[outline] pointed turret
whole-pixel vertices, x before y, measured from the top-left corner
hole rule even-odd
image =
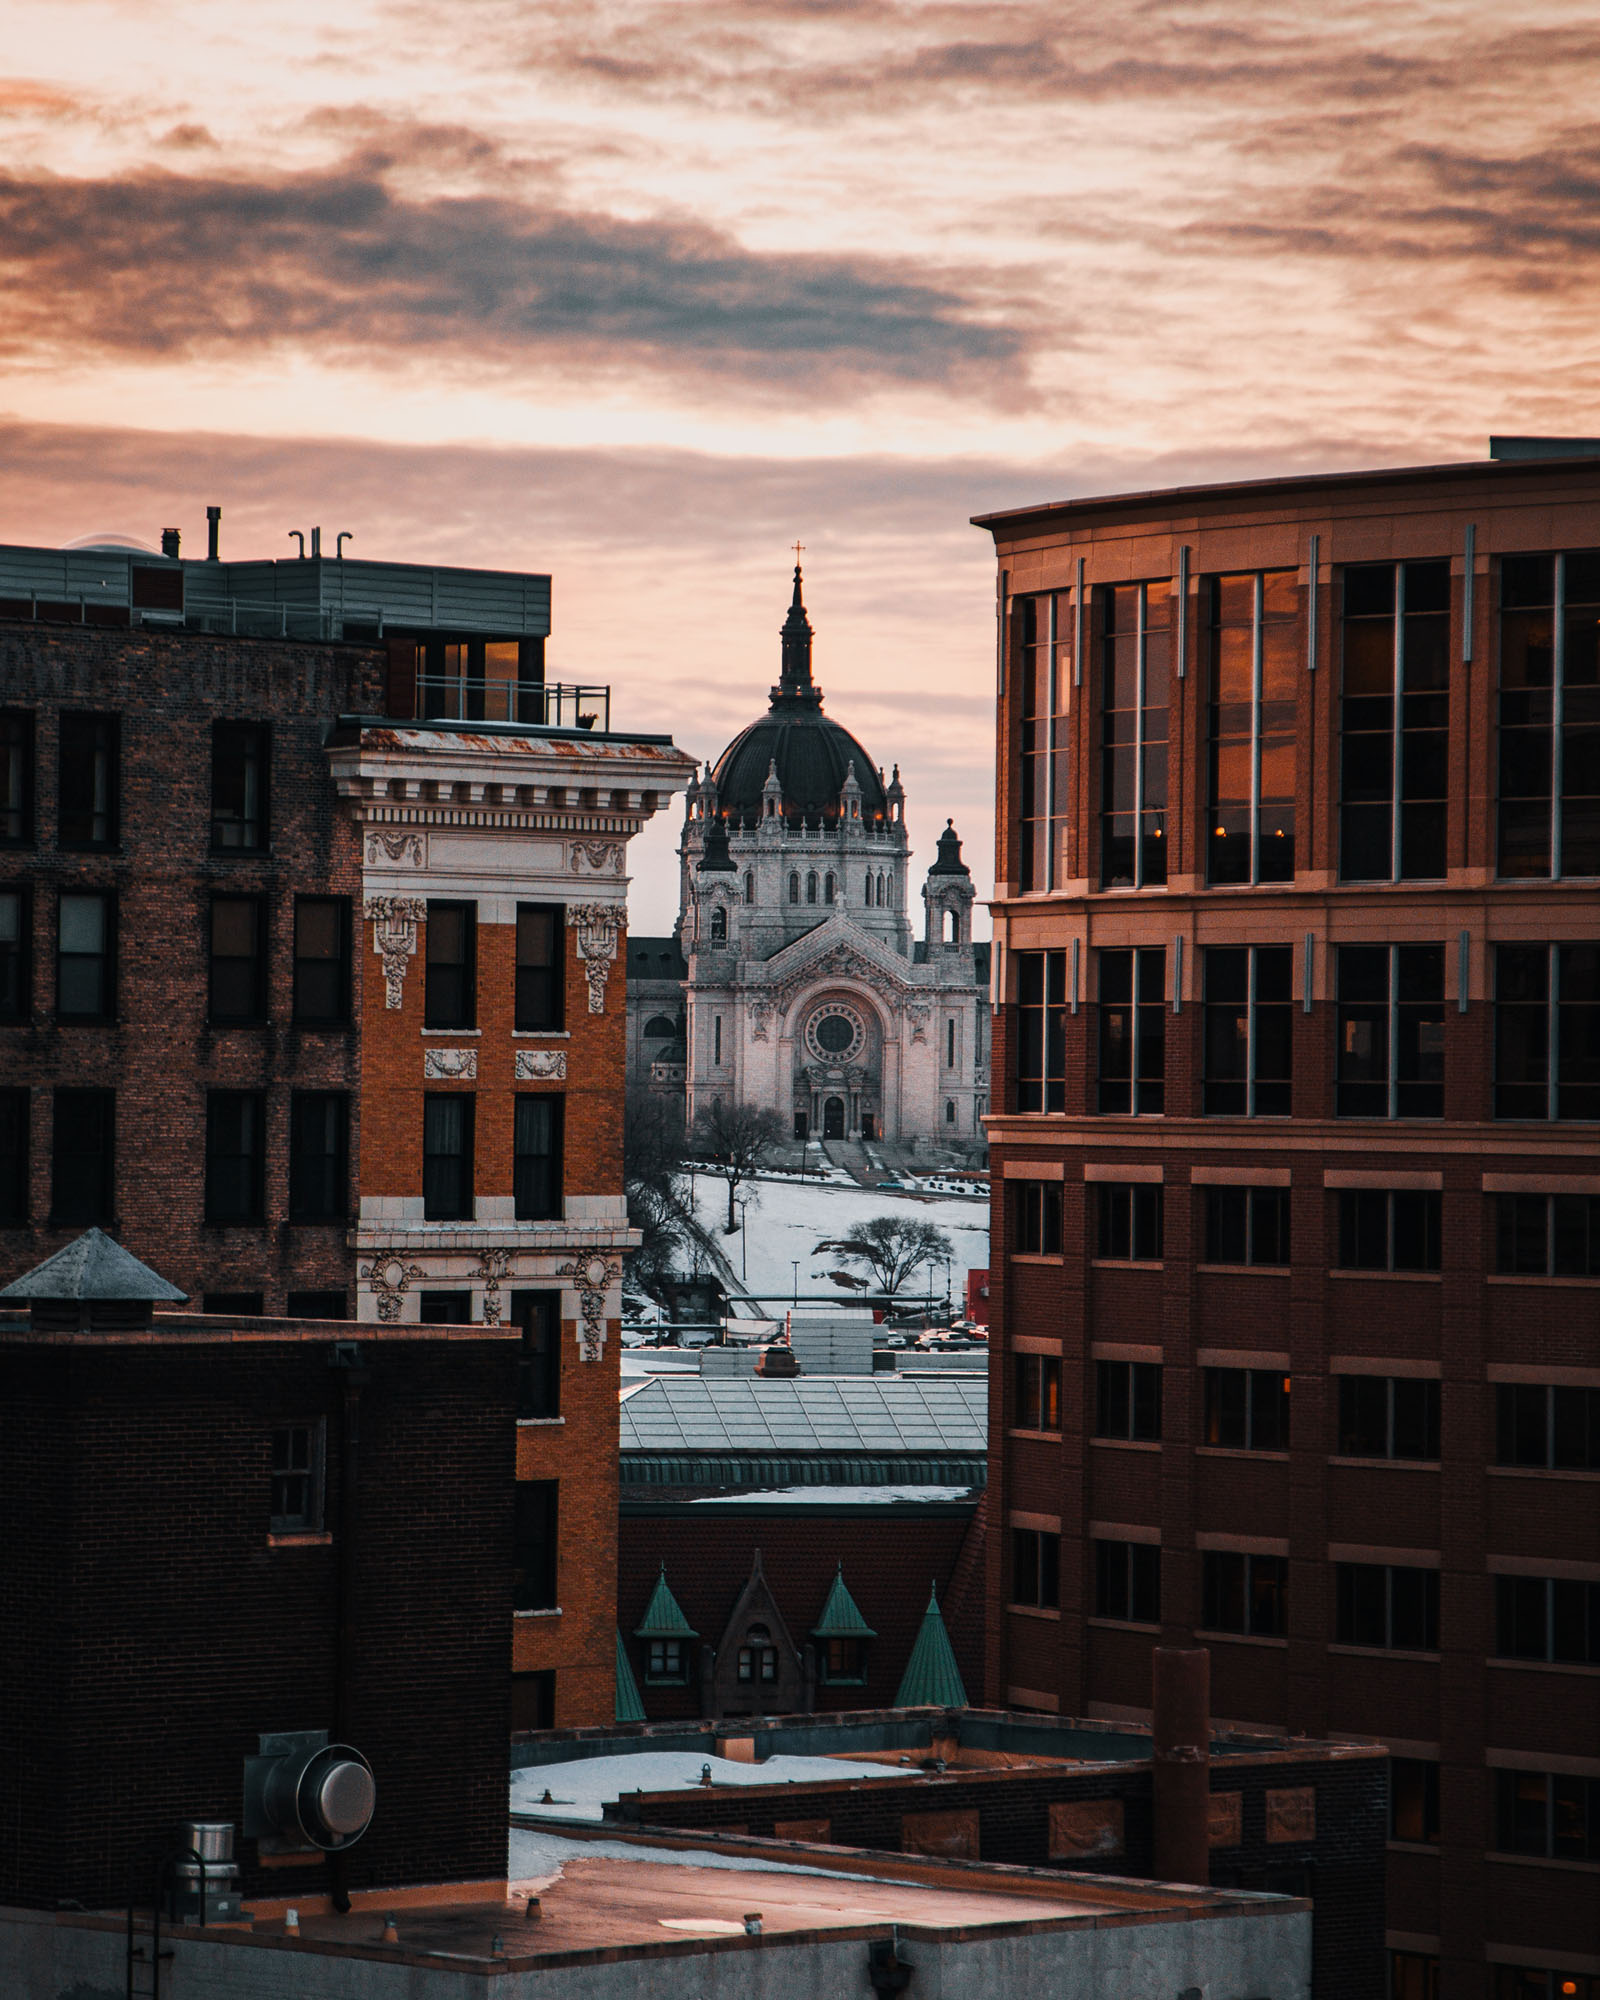
[[[813,631],[803,602],[801,569],[798,561],[794,569],[792,599],[781,633],[781,660],[780,683],[771,691],[773,702],[788,701],[820,706],[821,696],[812,681],[812,653]]]
[[[737,868],[730,851],[726,819],[719,814],[708,820],[698,869],[699,873],[737,873]]]
[[[844,1582],[840,1564],[819,1618],[810,1635],[819,1639],[841,1639],[870,1640],[878,1635],[868,1624]]]
[[[970,871],[962,860],[960,839],[953,827],[953,820],[947,819],[946,830],[940,835],[937,845],[937,858],[929,871],[930,875],[970,877]]]
[[[634,1637],[643,1638],[693,1640],[698,1634],[688,1621],[666,1580],[664,1560],[642,1621],[634,1630]]]
[[[862,788],[856,776],[854,758],[848,760],[846,773],[840,794],[840,809],[842,818],[847,821],[859,821],[861,816]]]
[[[644,1723],[647,1717],[641,1695],[619,1628],[616,1633],[616,1655],[614,1709],[614,1720],[619,1723]]]
[[[769,758],[767,775],[762,787],[762,819],[778,818],[783,813],[783,786],[777,770],[776,758]]]
[[[967,1696],[934,1590],[894,1701],[894,1707],[966,1707]]]

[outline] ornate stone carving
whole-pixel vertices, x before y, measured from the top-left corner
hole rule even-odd
[[[570,868],[575,874],[592,873],[620,874],[624,868],[625,844],[620,842],[577,840],[570,845]]]
[[[377,1301],[377,1318],[382,1323],[394,1323],[400,1320],[404,1295],[411,1283],[423,1279],[426,1274],[420,1266],[406,1263],[400,1256],[375,1257],[370,1264],[359,1267],[359,1277],[369,1283]]]
[[[497,1326],[502,1323],[501,1281],[509,1274],[511,1252],[504,1249],[486,1249],[480,1252],[474,1275],[481,1281],[484,1287],[483,1324]]]
[[[369,829],[366,836],[366,862],[370,867],[387,865],[422,870],[427,866],[426,836],[419,832]]]
[[[476,1080],[478,1073],[478,1051],[474,1048],[427,1048],[424,1052],[423,1064],[425,1080]]]
[[[932,1012],[931,1006],[927,1004],[910,1004],[906,1009],[906,1015],[911,1028],[911,1039],[913,1043],[926,1043]]]
[[[855,980],[875,992],[891,985],[902,986],[906,983],[872,960],[842,943],[794,971],[772,991],[772,997],[781,1014],[787,1014],[797,995],[820,979],[830,977]]]
[[[768,1041],[772,1007],[771,1002],[765,998],[752,998],[749,1003],[749,1017],[751,1025],[752,1040],[764,1043]]]
[[[609,973],[617,954],[619,932],[624,918],[623,905],[612,903],[596,904],[567,904],[566,925],[576,931],[578,957],[585,967],[589,993],[588,1011],[592,1014],[603,1014]]]
[[[568,1074],[568,1059],[565,1051],[549,1049],[518,1049],[515,1054],[514,1075],[516,1081],[566,1081]]]
[[[621,1265],[599,1252],[592,1252],[560,1267],[556,1275],[570,1280],[579,1295],[581,1323],[578,1334],[579,1359],[586,1362],[599,1361],[603,1352],[605,1333],[605,1307],[608,1288],[620,1281]]]
[[[374,949],[382,958],[387,1010],[401,1010],[407,959],[415,955],[417,948],[417,925],[425,917],[425,904],[421,899],[382,896],[366,898],[364,914],[374,925]]]

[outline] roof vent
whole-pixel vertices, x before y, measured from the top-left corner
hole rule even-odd
[[[261,1840],[263,1853],[315,1849],[334,1852],[356,1844],[370,1825],[377,1799],[371,1766],[363,1754],[349,1745],[330,1743],[326,1730],[261,1735],[259,1756],[246,1759],[244,1837]]]

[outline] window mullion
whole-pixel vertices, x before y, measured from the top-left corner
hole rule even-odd
[[[1246,1093],[1247,1115],[1256,1115],[1256,992],[1257,948],[1247,947],[1246,1073]]]
[[[1260,820],[1263,633],[1264,582],[1259,571],[1254,580],[1252,651],[1250,845],[1251,866],[1250,879],[1252,886],[1260,882]]]
[[[1046,864],[1044,887],[1053,890],[1056,886],[1055,825],[1056,814],[1055,731],[1057,656],[1058,594],[1049,593],[1047,626],[1048,638],[1045,714],[1042,719],[1046,779],[1045,798]]]
[[[1552,944],[1547,947],[1549,954],[1547,970],[1547,1119],[1555,1121],[1559,1114],[1559,1079],[1561,1067],[1560,1030],[1560,1005],[1561,957],[1559,945]]]
[[[1386,1008],[1387,1030],[1388,1115],[1391,1120],[1398,1115],[1398,1050],[1399,1046],[1398,945],[1388,947],[1388,988]]]
[[[1145,585],[1139,584],[1138,589],[1135,637],[1136,653],[1134,765],[1134,838],[1133,877],[1135,887],[1143,888],[1143,848],[1145,699],[1147,598]],[[1137,958],[1135,964],[1135,992],[1137,992]]]
[[[1401,880],[1401,816],[1403,728],[1404,616],[1404,566],[1397,564],[1395,575],[1391,731],[1391,881]]]
[[[1557,554],[1554,567],[1552,653],[1551,784],[1551,880],[1560,879],[1563,873],[1561,805],[1563,778],[1565,631],[1565,555]]]

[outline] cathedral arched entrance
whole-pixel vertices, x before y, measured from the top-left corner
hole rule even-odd
[[[825,1100],[823,1112],[823,1139],[842,1140],[845,1136],[845,1107],[842,1098],[831,1094]]]

